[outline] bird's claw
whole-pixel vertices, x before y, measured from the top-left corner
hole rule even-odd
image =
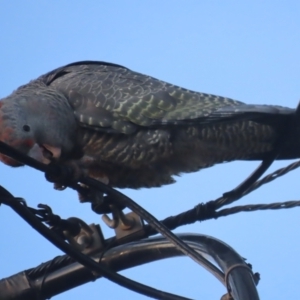
[[[85,202],[90,202],[95,203],[102,202],[103,200],[103,193],[96,190],[84,184],[80,183],[79,184],[81,188],[79,192],[78,191],[78,195],[80,202],[84,203]]]

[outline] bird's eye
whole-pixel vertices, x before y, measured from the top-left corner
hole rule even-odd
[[[25,125],[24,124],[23,129],[25,132],[29,132],[30,130],[30,126],[29,125]]]

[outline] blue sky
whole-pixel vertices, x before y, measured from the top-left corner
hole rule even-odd
[[[6,96],[19,86],[61,65],[80,60],[98,60],[121,64],[131,69],[192,90],[230,97],[247,103],[280,105],[296,107],[300,97],[300,32],[300,1],[147,1],[120,0],[110,1],[0,1],[1,53],[0,57],[1,75],[0,98]],[[258,289],[262,299],[295,299],[299,297],[299,261],[295,258],[299,255],[300,245],[298,236],[299,212],[298,208],[289,210],[244,213],[183,227],[175,231],[208,234],[224,241],[234,248],[253,265],[254,271],[262,273]],[[200,172],[179,177],[176,184],[157,189],[125,190],[122,191],[147,209],[159,219],[190,209],[199,203],[214,199],[237,185],[257,166],[258,162],[235,162],[217,166]],[[213,277],[186,257],[159,262],[122,272],[126,276],[164,290],[197,299],[219,299],[226,290]],[[8,208],[2,205],[0,209],[0,278],[28,269],[62,253],[42,238]],[[92,213],[87,204],[79,204],[76,193],[70,190],[59,192],[54,190],[41,173],[28,167],[13,169],[0,164],[0,184],[17,196],[22,197],[33,207],[40,203],[47,203],[62,217],[78,216],[88,223],[101,223],[99,216]],[[236,205],[275,202],[299,199],[299,169],[240,200]],[[58,300],[87,298],[91,299],[144,299],[139,295],[135,294],[106,280],[102,279],[54,297]],[[284,166],[288,161],[274,163],[271,170]],[[114,233],[104,228],[106,238]]]

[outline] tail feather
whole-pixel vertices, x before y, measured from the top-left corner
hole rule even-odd
[[[274,125],[270,123],[272,123],[286,119],[288,119],[295,113],[295,109],[280,106],[262,105],[246,105],[241,105],[234,107],[223,107],[215,111],[209,115],[207,121],[212,122],[226,122],[244,120],[249,120],[254,121],[260,123]]]

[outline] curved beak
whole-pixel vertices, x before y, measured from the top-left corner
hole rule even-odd
[[[60,157],[61,153],[61,149],[56,147],[51,146],[46,144],[44,144],[41,146],[36,143],[30,150],[28,153],[29,156],[45,164],[49,164],[53,159],[57,159]]]

